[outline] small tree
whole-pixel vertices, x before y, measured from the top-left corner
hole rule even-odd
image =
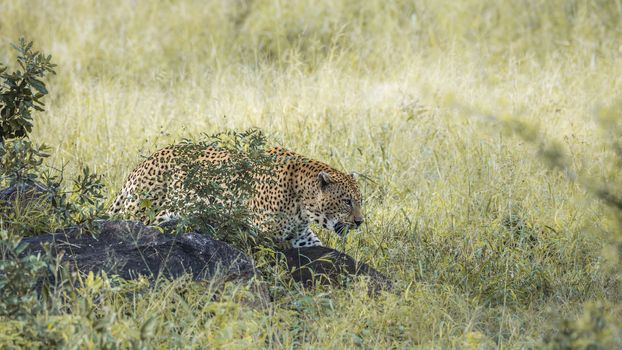
[[[12,232],[20,234],[31,234],[40,230],[51,229],[56,225],[87,224],[104,213],[102,186],[99,176],[90,172],[86,166],[70,186],[63,185],[63,172],[50,171],[43,167],[44,160],[49,156],[47,146],[33,143],[29,137],[33,124],[33,113],[37,111],[42,112],[45,105],[42,100],[49,92],[43,79],[50,74],[55,74],[51,56],[33,50],[33,44],[21,38],[17,45],[12,45],[17,52],[17,70],[9,72],[7,66],[0,66],[0,186],[7,187],[4,196],[11,200],[4,203],[0,202],[0,218],[12,224]],[[36,215],[29,215],[31,219],[38,218],[39,220],[24,222],[16,211],[14,206],[37,197]]]
[[[49,93],[42,79],[48,74],[55,74],[54,68],[55,64],[51,63],[51,55],[46,56],[38,51],[31,50],[33,43],[21,38],[18,45],[11,45],[18,51],[17,62],[20,68],[12,73],[7,73],[7,67],[0,65],[0,143],[4,144],[5,140],[27,137],[32,129],[32,110],[43,111],[44,103],[40,100]]]

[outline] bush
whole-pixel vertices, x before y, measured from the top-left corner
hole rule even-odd
[[[20,68],[14,72],[7,74],[7,67],[0,66],[0,142],[10,139],[27,137],[32,129],[32,110],[43,111],[44,103],[40,100],[49,93],[42,79],[49,73],[55,74],[54,70],[55,64],[51,64],[51,57],[32,50],[32,42],[27,43],[25,39],[21,38],[18,45],[12,45],[18,51],[17,62]]]
[[[180,213],[181,217],[176,226],[176,231],[180,233],[196,230],[206,233],[215,238],[226,241],[240,247],[247,247],[261,243],[269,245],[273,243],[265,239],[268,235],[258,235],[259,230],[247,203],[254,197],[257,189],[255,185],[258,177],[264,177],[270,174],[275,159],[266,151],[267,138],[259,129],[251,129],[242,132],[228,131],[210,135],[205,135],[197,141],[184,140],[181,145],[177,168],[164,175],[173,178],[180,172],[187,174],[182,184],[181,195],[171,201],[166,209]],[[227,153],[227,158],[220,162],[206,165],[198,160],[202,149],[215,148]]]
[[[33,292],[36,282],[47,268],[47,264],[41,256],[26,256],[20,257],[20,255],[25,249],[27,245],[20,242],[21,238],[15,235],[11,235],[5,230],[0,230],[0,316],[9,316],[19,318],[27,317],[42,309],[36,294]]]
[[[57,227],[78,224],[87,225],[94,219],[104,215],[102,184],[99,176],[91,172],[88,167],[83,168],[81,174],[71,182],[70,186],[65,186],[63,170],[53,171],[44,167],[44,161],[49,156],[47,146],[34,143],[28,138],[33,126],[33,111],[43,111],[44,104],[42,98],[49,93],[43,79],[49,74],[54,74],[55,64],[51,63],[52,58],[32,49],[32,43],[21,38],[18,45],[13,46],[18,52],[17,63],[20,68],[8,74],[8,67],[0,67],[0,136],[0,186],[10,188],[9,195],[4,203],[0,202],[0,217],[3,225],[8,227],[10,231],[23,235],[29,235],[51,230]]]
[[[54,258],[49,254],[33,256],[23,254],[28,245],[20,242],[23,236],[53,231],[60,226],[79,225],[88,229],[95,218],[103,217],[103,186],[98,176],[85,167],[80,174],[67,185],[63,172],[46,168],[44,162],[48,155],[46,146],[33,143],[29,137],[33,124],[33,111],[44,111],[42,99],[48,92],[43,80],[48,73],[54,73],[51,57],[32,50],[32,43],[20,39],[19,44],[13,47],[18,51],[17,62],[19,69],[7,74],[7,67],[0,68],[0,165],[0,187],[4,188],[0,202],[0,315],[15,320],[25,319],[36,323],[35,316],[43,310],[57,312],[61,309],[60,297],[63,286],[74,281],[68,269],[59,265],[60,258]],[[46,327],[40,328],[43,333],[47,332]]]

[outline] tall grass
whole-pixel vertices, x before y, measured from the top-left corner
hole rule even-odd
[[[601,134],[596,111],[619,100],[622,86],[622,3],[618,1],[376,1],[182,1],[0,0],[0,60],[12,62],[9,44],[23,34],[53,56],[59,73],[49,82],[48,110],[35,126],[33,137],[52,146],[51,167],[67,163],[69,174],[86,165],[103,175],[111,198],[134,165],[156,148],[204,132],[259,127],[284,146],[344,169],[360,171],[370,179],[364,183],[366,225],[343,241],[328,232],[319,232],[324,241],[389,274],[397,281],[397,292],[370,300],[364,289],[304,291],[288,286],[268,309],[258,309],[244,301],[245,287],[232,286],[215,301],[205,289],[180,279],[146,291],[129,282],[113,290],[84,286],[85,293],[95,293],[98,303],[57,316],[37,315],[37,327],[15,321],[2,322],[1,340],[24,339],[38,327],[50,327],[70,344],[91,344],[96,331],[86,326],[103,318],[107,336],[125,346],[140,338],[141,329],[151,317],[158,328],[144,343],[152,347],[255,347],[352,348],[412,348],[529,348],[576,338],[605,347],[622,346],[618,252],[606,243],[616,228],[602,203],[592,197],[571,175],[607,180],[619,177],[606,138]],[[565,173],[548,168],[539,155],[540,147],[513,134],[503,120],[521,121],[536,129],[540,140],[559,140],[569,162]],[[99,318],[88,319],[90,307]]]

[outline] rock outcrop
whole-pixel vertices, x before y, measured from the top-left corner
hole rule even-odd
[[[79,228],[64,229],[55,233],[24,238],[23,242],[29,243],[26,253],[37,253],[42,251],[42,244],[49,242],[54,254],[62,256],[62,261],[82,272],[97,272],[104,271],[110,274],[115,274],[126,279],[132,279],[142,275],[152,277],[163,276],[169,278],[175,278],[188,273],[196,280],[208,280],[216,276],[222,277],[227,280],[234,279],[246,279],[254,276],[257,272],[251,259],[242,252],[228,244],[194,232],[181,235],[162,234],[158,229],[133,221],[102,221],[96,223],[96,233],[81,232]]]
[[[327,285],[328,284],[333,285],[343,283],[343,277],[350,276],[365,276],[368,280],[369,293],[375,294],[383,290],[392,290],[392,283],[389,278],[366,264],[357,261],[345,254],[336,250],[326,247],[307,247],[290,249],[283,252],[286,258],[287,265],[292,274],[293,279],[308,286],[313,286],[317,284]]]
[[[29,244],[24,254],[35,254],[43,252],[43,244],[48,243],[54,255],[61,256],[62,262],[68,262],[70,267],[83,273],[104,271],[110,275],[117,275],[126,279],[133,279],[139,276],[146,276],[153,279],[161,276],[171,279],[190,273],[194,280],[211,280],[217,277],[220,281],[237,280],[248,280],[259,273],[250,257],[227,243],[213,239],[206,235],[194,232],[181,235],[165,234],[156,228],[147,226],[135,221],[110,221],[102,220],[95,223],[95,231],[84,232],[78,227],[60,230],[56,233],[27,237],[22,240]],[[327,247],[307,247],[282,251],[293,279],[307,286],[314,286],[318,284],[342,285],[349,276],[365,276],[368,280],[369,292],[374,294],[382,290],[391,290],[393,284],[385,275],[341,252]]]

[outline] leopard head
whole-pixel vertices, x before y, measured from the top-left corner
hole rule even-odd
[[[358,228],[364,221],[361,211],[362,201],[362,197],[355,173],[347,174],[332,169],[319,171],[316,176],[315,185],[309,202],[306,207],[309,216],[312,221],[320,225],[326,229],[333,230],[340,235],[344,234],[349,228]]]

